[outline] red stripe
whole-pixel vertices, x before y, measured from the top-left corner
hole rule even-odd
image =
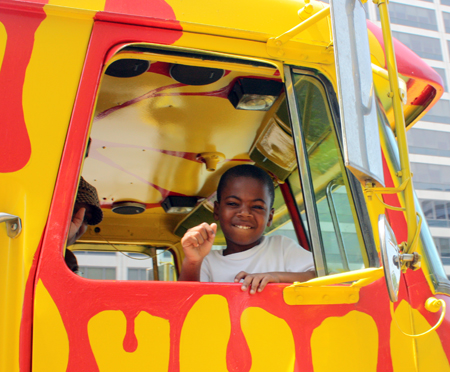
[[[3,9],[0,15],[0,20],[6,29],[7,41],[4,57],[0,72],[0,111],[2,115],[2,123],[0,127],[0,173],[15,172],[23,168],[28,162],[31,156],[31,144],[25,121],[22,101],[25,76],[34,45],[34,36],[37,29],[46,16],[43,11],[30,13],[25,17],[17,12]]]
[[[291,218],[294,228],[296,235],[300,245],[305,249],[309,251],[311,250],[309,244],[307,237],[303,228],[302,229],[303,224],[300,217],[296,203],[291,193],[290,186],[286,183],[284,183],[279,186],[281,191]]]

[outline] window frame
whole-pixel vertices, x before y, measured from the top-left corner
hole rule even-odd
[[[307,219],[309,236],[316,266],[317,276],[323,276],[327,275],[324,245],[319,225],[318,211],[315,200],[314,191],[309,165],[305,140],[301,132],[301,121],[298,111],[298,103],[295,96],[292,73],[310,76],[316,79],[321,84],[327,100],[326,103],[329,107],[339,149],[342,154],[342,136],[338,102],[336,94],[331,83],[326,77],[316,71],[289,65],[285,65],[284,70],[286,82],[286,94],[291,127],[297,156],[297,160]],[[363,193],[360,183],[345,166],[345,170],[349,185],[348,196],[353,204],[357,218],[354,225],[358,229],[364,243],[365,252],[369,263],[369,267],[378,267],[380,265],[376,248],[372,226],[369,216]]]

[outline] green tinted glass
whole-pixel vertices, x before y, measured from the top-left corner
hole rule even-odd
[[[327,273],[340,272],[368,267],[368,261],[355,210],[342,157],[326,95],[322,85],[315,77],[293,73],[295,92],[301,125],[301,129],[308,155],[309,170],[311,177],[323,246],[323,250]],[[298,175],[294,173],[288,178],[291,186],[295,191],[299,208],[303,213],[304,209],[300,186],[292,187],[298,183]]]

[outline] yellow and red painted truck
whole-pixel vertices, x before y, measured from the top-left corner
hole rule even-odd
[[[378,153],[382,181],[350,167],[345,155],[356,145],[343,130],[342,107],[350,101],[338,85],[355,76],[345,75],[346,64],[337,65],[334,25],[328,4],[311,0],[210,1],[195,0],[0,0],[0,89],[1,93],[0,158],[0,233],[0,371],[206,371],[450,371],[450,319],[444,308],[449,303],[450,285],[414,195],[397,192],[411,186],[408,164],[401,160],[407,150],[403,132],[421,118],[443,94],[442,82],[438,74],[406,47],[395,41],[393,49],[378,27],[367,21],[369,65],[358,77],[371,79],[376,141],[367,141],[365,151]],[[240,284],[151,281],[90,280],[73,274],[64,263],[67,235],[78,183],[81,176],[97,188],[105,219],[97,226],[91,227],[73,249],[152,254],[170,249],[178,271],[183,257],[180,241],[184,231],[200,222],[212,220],[211,205],[220,176],[230,167],[244,163],[256,164],[272,174],[276,188],[274,224],[266,234],[278,234],[281,227],[291,223],[293,236],[306,248],[313,252],[318,278],[307,283],[271,284],[256,296],[240,290]],[[386,217],[402,253],[413,257],[401,272],[397,298],[391,302],[382,267],[379,216]],[[395,49],[398,76],[393,72],[388,52]],[[332,6],[336,12],[345,2],[334,0]],[[215,245],[224,244],[223,235],[218,231]],[[443,305],[440,309],[426,304],[430,299]]]

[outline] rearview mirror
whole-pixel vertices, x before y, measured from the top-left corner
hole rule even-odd
[[[382,262],[384,270],[386,284],[391,302],[396,302],[398,298],[398,293],[399,289],[401,272],[400,255],[395,235],[384,214],[379,216],[378,222],[378,226],[380,241],[380,247]]]

